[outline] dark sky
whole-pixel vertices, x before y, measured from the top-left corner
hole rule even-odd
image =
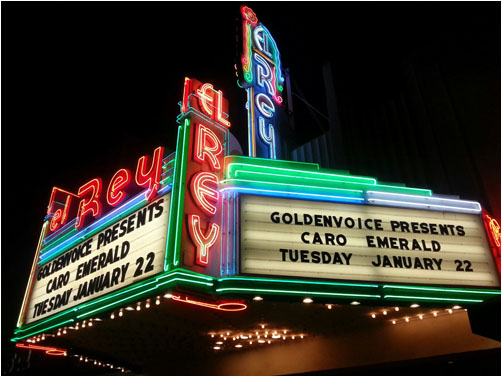
[[[33,257],[52,187],[56,186],[75,192],[84,183],[95,177],[109,178],[121,167],[133,168],[139,156],[152,153],[159,144],[174,150],[177,130],[176,118],[185,75],[212,84],[229,98],[232,130],[246,146],[243,136],[244,92],[237,87],[233,68],[236,45],[236,18],[240,19],[239,2],[209,3],[186,2],[180,3],[130,3],[52,3],[2,2],[2,319],[2,346],[11,337],[22,301]],[[498,33],[494,46],[500,63],[500,3],[418,3],[258,2],[248,4],[274,36],[282,55],[283,67],[289,67],[292,75],[308,101],[325,112],[320,70],[322,62],[331,61],[335,69],[337,96],[345,101],[355,100],[362,101],[375,95],[385,96],[399,80],[395,62],[429,43],[442,33],[460,33],[472,29]],[[306,125],[297,131],[305,138],[312,137]]]

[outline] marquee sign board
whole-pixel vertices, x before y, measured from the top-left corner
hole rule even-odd
[[[28,324],[104,295],[139,281],[163,271],[169,213],[170,193],[152,201],[141,208],[109,226],[98,233],[66,251],[59,256],[38,267],[24,323]]]
[[[344,280],[463,286],[496,287],[500,285],[497,268],[493,260],[481,217],[474,214],[396,208],[381,206],[328,203],[267,197],[241,196],[241,274],[275,275]]]

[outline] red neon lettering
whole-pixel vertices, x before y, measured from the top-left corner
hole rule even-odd
[[[196,92],[200,101],[200,103],[204,110],[207,115],[212,116],[213,114],[213,110],[209,107],[208,102],[212,108],[213,107],[214,95],[214,90],[212,84],[206,83],[205,82]],[[209,95],[208,93],[209,90]]]
[[[49,227],[52,232],[55,232],[58,228],[66,223],[66,221],[68,214],[70,206],[71,199],[71,195],[68,195],[65,204],[64,209],[59,208],[59,209],[55,211],[53,216],[50,222]]]
[[[219,196],[219,192],[206,184],[212,183],[217,189],[218,185],[218,177],[214,173],[206,172],[199,172],[193,176],[191,184],[191,191],[194,198],[196,202],[203,211],[207,214],[211,216],[215,214],[217,210],[215,203],[217,203]]]
[[[109,205],[114,206],[118,205],[121,201],[125,198],[126,194],[122,189],[126,186],[131,182],[131,172],[127,169],[119,169],[115,174],[111,180],[108,187],[107,194],[106,198]]]
[[[211,166],[212,170],[220,170],[221,166],[219,161],[218,156],[223,153],[223,147],[219,139],[213,131],[207,127],[206,127],[201,124],[197,124],[195,134],[194,159],[197,161],[202,163],[205,159],[207,157]]]
[[[151,164],[149,162],[149,156],[144,156],[139,159],[138,162],[135,179],[138,186],[143,187],[148,187],[147,198],[149,201],[153,198],[157,191],[160,185],[160,180],[162,167],[163,147],[159,147],[155,149],[153,156],[153,160]],[[146,165],[150,165],[149,170],[145,172]]]
[[[222,110],[223,102],[223,95],[221,90],[220,90],[218,91],[217,92],[218,101],[217,112],[217,118],[216,120],[226,127],[229,128],[231,125],[229,121],[223,118]]]
[[[78,193],[79,197],[87,195],[90,191],[91,195],[89,199],[82,199],[80,202],[77,216],[76,229],[83,227],[85,217],[89,212],[95,217],[100,216],[102,208],[100,201],[98,200],[100,196],[101,192],[102,183],[101,178],[95,178],[87,183],[80,187]]]
[[[191,214],[193,215],[189,215],[189,222],[188,226],[190,235],[192,239],[196,246],[196,261],[198,264],[207,265],[209,260],[209,250],[211,246],[215,243],[218,238],[220,234],[220,228],[216,223],[211,223],[207,236],[203,236],[200,224],[200,216]]]

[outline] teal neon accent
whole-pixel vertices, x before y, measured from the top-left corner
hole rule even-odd
[[[184,188],[186,183],[186,171],[188,159],[187,157],[188,153],[189,140],[190,128],[190,120],[186,117],[183,132],[183,145],[181,159],[181,170],[179,182],[178,203],[177,214],[177,218],[175,238],[174,252],[173,257],[173,265],[176,266],[179,264],[179,260],[177,258],[177,254],[181,247],[181,243],[183,220],[184,198],[185,192]]]
[[[366,287],[369,288],[378,288],[379,286],[375,284],[365,284],[353,283],[331,282],[308,281],[294,280],[284,280],[260,278],[236,277],[226,277],[217,279],[218,282],[231,281],[250,281],[267,282],[282,283],[305,284],[319,285],[336,286]]]
[[[497,295],[501,295],[500,291],[477,290],[460,289],[448,288],[422,287],[415,287],[395,285],[384,285],[383,288],[411,290],[435,291],[444,292],[451,292],[471,294],[480,294]]]
[[[484,301],[485,300],[475,299],[451,298],[433,297],[409,296],[391,295],[390,295],[386,295],[383,297],[384,299],[395,298],[413,300],[420,300],[439,301],[460,302],[465,302],[480,303]]]
[[[320,292],[305,291],[285,290],[268,289],[250,288],[220,288],[215,290],[218,292],[231,291],[237,291],[253,293],[257,292],[270,293],[300,294],[303,295],[333,296],[356,297],[376,298],[380,298],[380,295],[359,294],[349,293],[342,293]]]

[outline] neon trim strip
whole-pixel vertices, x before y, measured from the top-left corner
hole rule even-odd
[[[429,204],[425,204],[410,202],[390,200],[377,199],[369,198],[368,202],[376,204],[385,203],[394,205],[398,204],[407,206],[408,207],[416,207],[426,209],[430,207],[441,208],[447,210],[457,210],[464,211],[472,213],[480,213],[481,209],[478,210],[466,208],[450,206],[439,205]]]
[[[26,311],[27,307],[27,302],[31,294],[32,285],[35,274],[36,273],[37,263],[39,257],[41,245],[47,229],[48,221],[45,221],[42,228],[39,238],[38,244],[36,250],[35,255],[30,273],[29,281],[25,291],[25,293],[20,313],[18,319],[17,323],[17,327],[19,327],[23,324]]]
[[[430,300],[439,301],[460,302],[473,302],[480,303],[484,301],[484,300],[473,299],[453,298],[431,297],[408,296],[390,295],[386,295],[382,298],[386,299],[391,298],[398,298],[412,300],[427,300],[432,301]]]
[[[499,295],[502,293],[499,291],[477,290],[458,289],[448,288],[421,287],[400,286],[398,285],[385,285],[381,288],[386,289],[386,288],[393,289],[418,290],[429,291],[452,292],[464,293],[471,294],[482,294],[495,295]]]
[[[279,293],[294,294],[309,295],[332,296],[360,297],[373,298],[381,298],[381,295],[358,294],[352,293],[342,293],[320,292],[303,291],[285,290],[268,289],[250,288],[220,288],[215,290],[217,292],[230,291],[240,291],[252,293],[258,292],[271,293]]]
[[[226,187],[220,190],[220,192],[229,191],[234,191],[250,193],[254,193],[258,195],[282,197],[287,198],[308,198],[320,200],[337,201],[360,203],[364,202],[364,198],[359,198],[339,196],[329,195],[325,195],[306,193],[275,190],[269,190],[252,188],[240,187]]]
[[[179,180],[180,187],[179,185],[177,211],[175,240],[173,256],[173,265],[176,266],[179,264],[179,260],[177,258],[177,254],[181,247],[181,242],[183,222],[184,199],[185,193],[184,187],[186,183],[186,171],[188,159],[188,152],[190,128],[190,120],[186,117],[183,132],[183,145],[181,157],[181,170]]]
[[[266,282],[283,283],[306,284],[318,285],[337,286],[365,287],[372,288],[378,288],[380,285],[372,284],[346,283],[330,282],[309,281],[293,280],[284,280],[261,278],[235,277],[227,277],[225,278],[221,278],[217,279],[218,282],[231,281],[253,281]]]
[[[377,184],[376,179],[372,178],[334,174],[325,173],[310,171],[287,168],[283,168],[263,165],[259,165],[240,162],[229,162],[227,169],[227,178],[237,178],[239,171],[245,172],[249,172],[249,170],[235,169],[233,166],[257,168],[265,169],[268,171],[260,174],[265,174],[274,175],[268,172],[270,170],[284,172],[284,175],[291,173],[296,176],[299,174],[304,176],[300,178],[312,178],[309,176],[322,176],[328,181],[337,181],[333,178],[346,178],[349,180],[342,180],[339,182],[354,183],[361,183],[373,185]],[[252,174],[257,173],[251,169]],[[423,190],[427,192],[431,190]],[[278,162],[281,160],[275,160]]]

